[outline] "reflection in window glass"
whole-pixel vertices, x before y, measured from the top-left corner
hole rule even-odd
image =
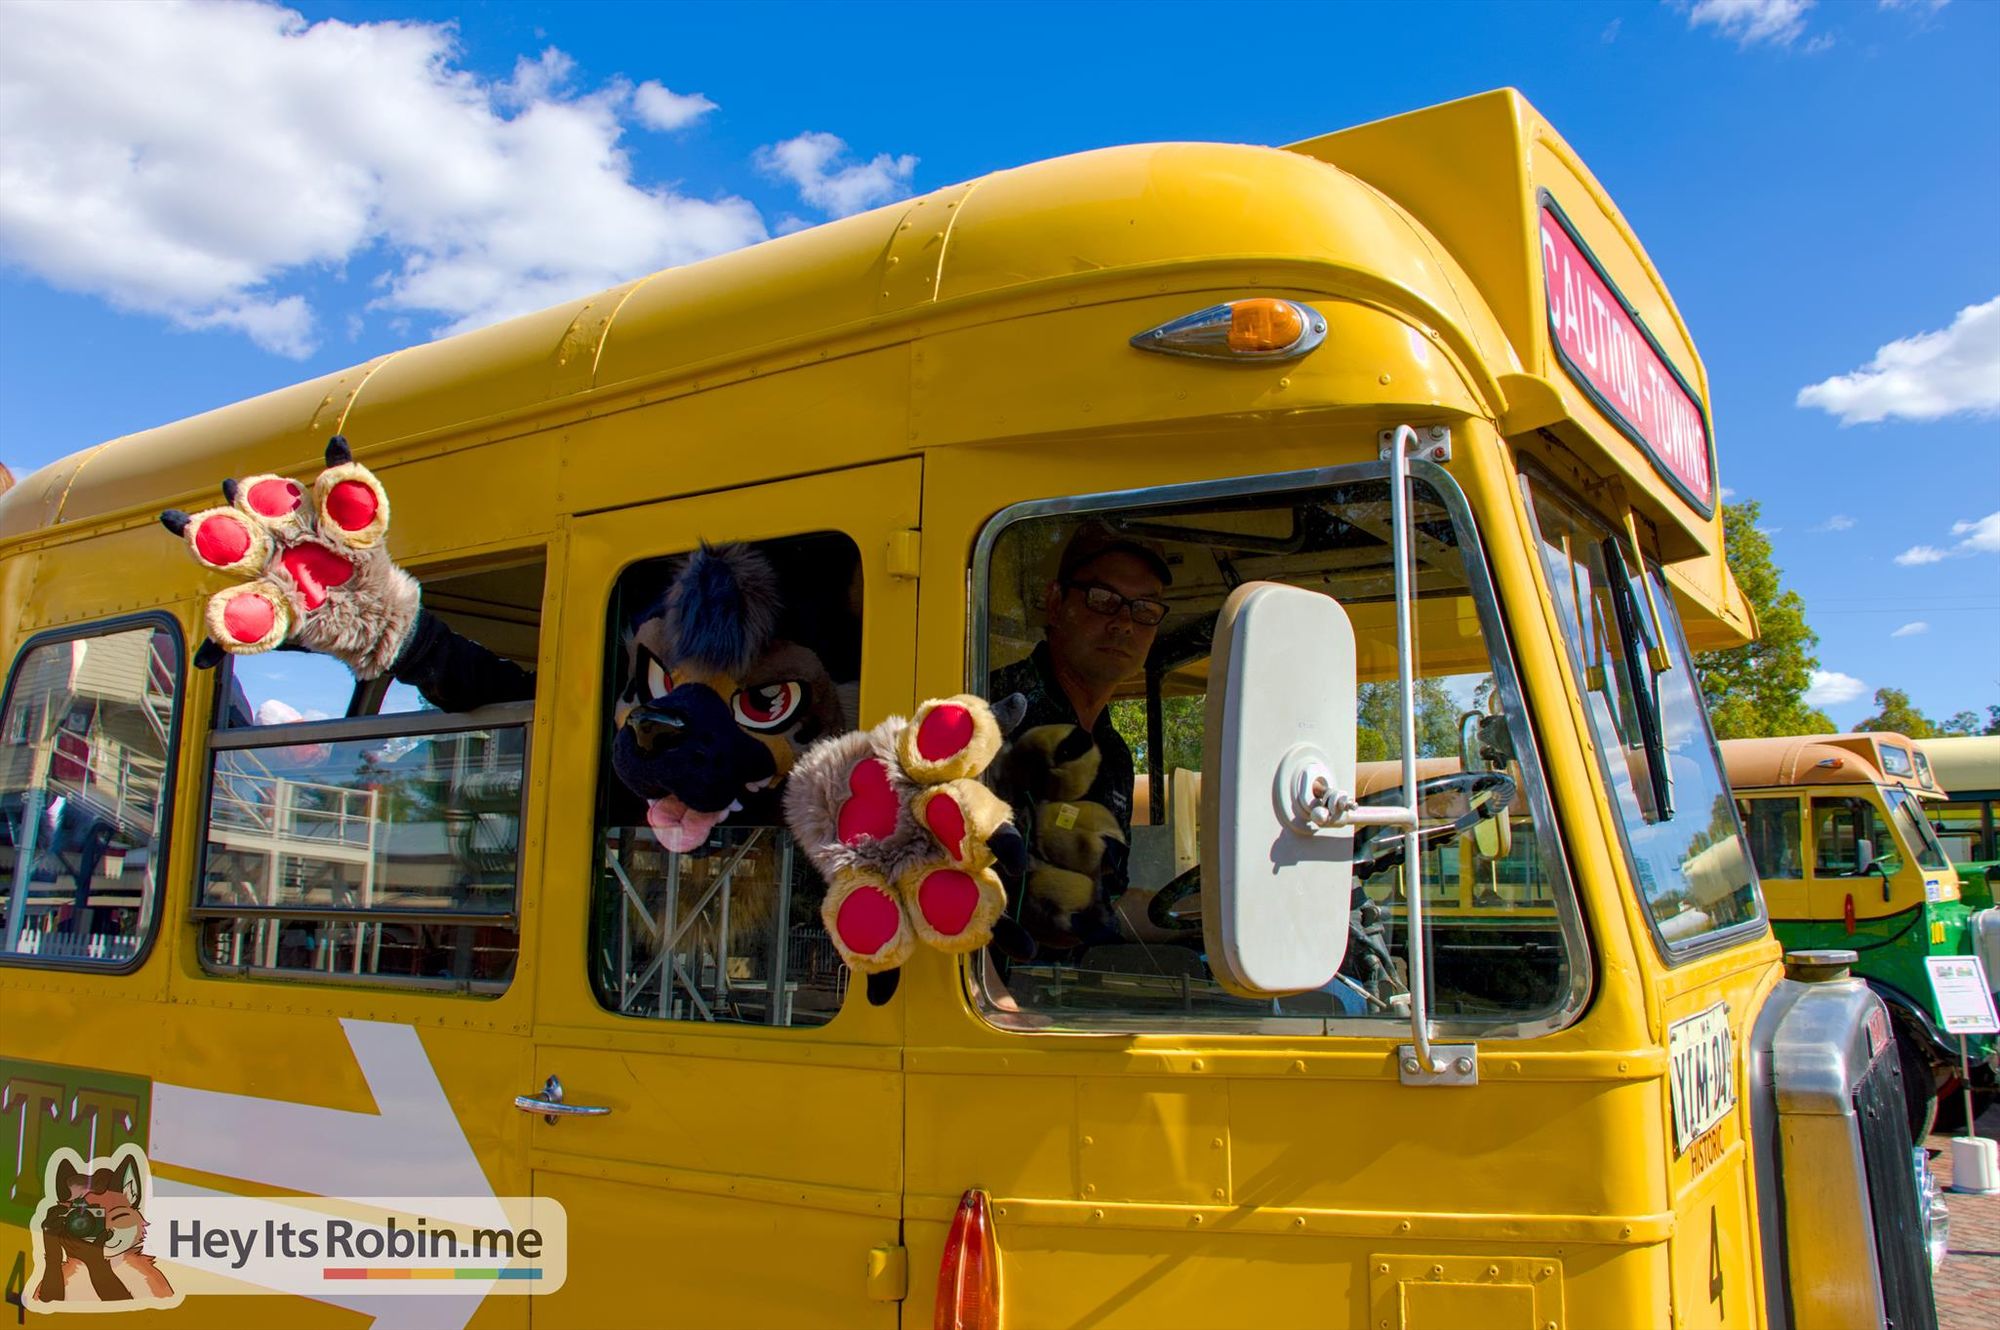
[[[1803,878],[1803,847],[1799,801],[1794,798],[1754,798],[1738,802],[1738,807],[1756,871],[1762,879],[1789,880]]]
[[[164,628],[144,627],[35,645],[20,658],[0,726],[0,947],[0,953],[68,962],[124,964],[137,954],[154,923],[172,777],[172,745],[181,657],[176,637]]]
[[[512,972],[526,729],[524,725],[317,742],[221,748],[212,753],[207,836],[197,909],[206,913],[201,954],[210,968],[312,972],[361,977],[418,979],[474,988],[502,983]]]
[[[1322,991],[1276,999],[1247,1000],[1225,993],[1208,968],[1199,912],[1199,803],[1211,636],[1223,601],[1243,581],[1281,581],[1331,595],[1346,608],[1358,637],[1358,794],[1386,802],[1399,798],[1401,722],[1388,484],[1376,468],[1354,468],[1350,482],[1019,519],[985,539],[985,694],[1029,693],[1030,719],[991,773],[1035,853],[1026,887],[1010,905],[1042,948],[1031,962],[977,961],[979,996],[988,1019],[1016,1028],[1172,1028],[1189,1024],[1298,1033],[1371,1032],[1408,1016],[1408,934],[1398,833],[1356,844],[1359,935],[1349,943],[1339,976]],[[1468,529],[1437,489],[1413,483],[1417,563],[1417,736],[1423,812],[1429,1002],[1441,1023],[1496,1033],[1559,1021],[1580,997],[1586,973],[1574,908],[1526,732],[1509,717],[1513,684],[1487,635],[1494,605]],[[1512,800],[1481,800],[1489,813],[1463,832],[1468,783],[1484,771],[1502,772]],[[1098,671],[1112,699],[1099,720],[1079,714],[1066,678]],[[1091,605],[1084,592],[1106,585],[1123,597],[1165,602],[1165,618],[1148,625],[1122,604]]]
[[[1894,821],[1901,834],[1899,838],[1914,851],[1919,866],[1926,869],[1941,870],[1948,866],[1947,857],[1917,797],[1904,789],[1890,788],[1883,791]]]
[[[1731,792],[1722,772],[1671,594],[1656,565],[1632,569],[1629,550],[1601,524],[1537,485],[1530,494],[1549,581],[1617,807],[1634,876],[1653,923],[1669,950],[1678,951],[1715,932],[1760,921],[1762,909],[1740,831]],[[1666,641],[1658,642],[1650,624],[1656,609]]]
[[[1889,775],[1904,777],[1914,776],[1915,771],[1909,750],[1893,744],[1885,743],[1877,743],[1877,750],[1881,756],[1883,769]]]

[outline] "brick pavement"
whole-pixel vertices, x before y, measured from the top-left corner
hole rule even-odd
[[[2000,1322],[2000,1195],[1976,1196],[1947,1192],[1945,1198],[1950,1217],[1949,1255],[1935,1277],[1940,1330],[1988,1330]],[[1933,1135],[1928,1144],[1940,1152],[1931,1164],[1947,1187],[1950,1180],[1950,1138]],[[1982,1113],[1978,1133],[1989,1139],[2000,1139],[2000,1105]]]

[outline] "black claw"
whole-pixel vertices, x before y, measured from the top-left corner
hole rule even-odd
[[[991,708],[1000,732],[1004,735],[1011,735],[1025,719],[1030,701],[1024,693],[1016,692],[992,704]]]
[[[900,968],[867,974],[866,988],[867,998],[870,1005],[877,1006],[885,1005],[894,995],[900,983]]]
[[[1025,839],[1012,823],[1004,823],[988,839],[988,844],[1003,874],[1017,880],[1026,873],[1028,854]]]
[[[238,482],[234,478],[223,480],[221,488],[226,501],[231,504],[235,504],[238,498],[239,488]]]
[[[329,439],[325,456],[325,464],[329,467],[348,463],[352,461],[352,452],[346,439],[341,435],[335,435]]]
[[[212,669],[221,664],[227,654],[221,646],[211,639],[205,639],[203,643],[194,656],[193,663],[197,669]]]
[[[1018,962],[1031,962],[1038,953],[1038,945],[1020,922],[1009,916],[1003,916],[996,920],[993,929],[993,946],[1008,958]]]
[[[164,527],[177,536],[183,535],[190,518],[189,514],[182,510],[176,509],[164,510],[158,517]]]

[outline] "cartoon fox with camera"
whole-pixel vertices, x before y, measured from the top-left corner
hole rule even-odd
[[[107,1158],[92,1159],[87,1167],[76,1151],[61,1147],[49,1159],[43,1199],[32,1222],[38,1237],[35,1272],[27,1300],[28,1307],[44,1311],[120,1309],[115,1305],[170,1305],[180,1300],[169,1282],[142,1248],[148,1227],[141,1211],[151,1181],[139,1146],[127,1143]]]

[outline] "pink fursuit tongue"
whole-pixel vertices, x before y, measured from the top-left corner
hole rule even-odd
[[[727,814],[728,810],[709,812],[693,810],[677,797],[669,796],[648,803],[647,819],[661,845],[671,852],[684,853],[697,848],[706,842],[711,831]]]

